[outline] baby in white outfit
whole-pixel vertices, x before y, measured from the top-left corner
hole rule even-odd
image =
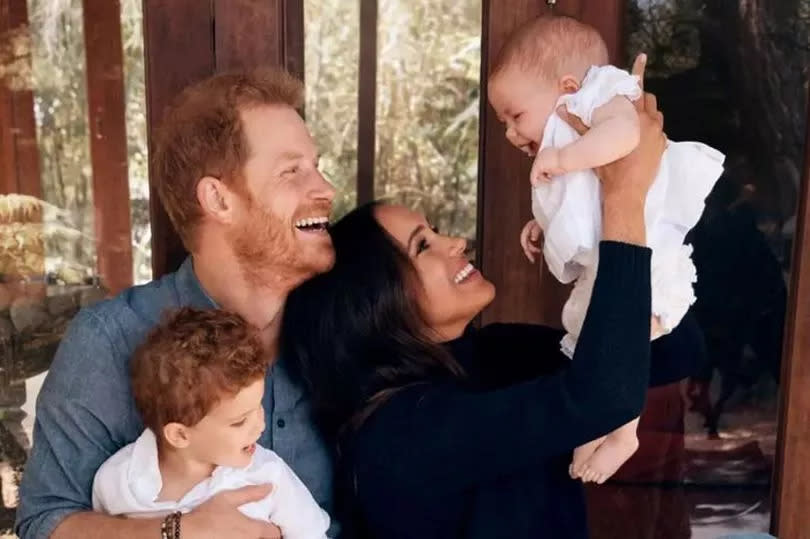
[[[552,274],[563,283],[575,282],[573,290],[563,309],[562,320],[567,332],[560,344],[564,353],[572,358],[587,310],[598,265],[597,254],[601,231],[601,195],[599,181],[593,169],[628,155],[639,144],[640,130],[634,102],[642,96],[638,78],[609,64],[606,45],[596,30],[569,17],[543,17],[530,21],[510,36],[495,62],[488,81],[488,97],[500,120],[505,123],[507,140],[534,158],[531,174],[533,217],[521,232],[521,245],[531,261],[538,250],[533,244],[543,231],[543,255]],[[648,246],[653,250],[651,265],[652,303],[652,340],[674,330],[695,300],[693,284],[697,279],[690,246],[684,244],[685,236],[701,217],[705,200],[722,172],[723,154],[698,142],[669,142],[658,173],[645,201],[645,219]],[[605,482],[637,449],[636,419],[605,437],[576,448],[570,474],[585,481]],[[590,129],[583,137],[555,113],[561,105]]]
[[[112,515],[147,518],[167,516],[163,524],[178,534],[183,515],[220,492],[250,485],[273,484],[273,491],[263,499],[238,507],[242,513],[254,519],[271,522],[280,528],[285,539],[324,539],[331,520],[288,465],[273,452],[256,444],[265,427],[262,402],[268,358],[255,330],[238,315],[221,311],[183,308],[172,315],[152,332],[134,355],[131,365],[133,395],[146,429],[139,438],[110,457],[95,474],[92,497],[94,510]]]

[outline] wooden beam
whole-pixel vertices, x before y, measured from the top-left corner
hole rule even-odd
[[[214,38],[213,29],[214,16],[212,3],[196,0],[143,0],[144,40],[145,53],[148,138],[151,155],[154,142],[154,134],[160,123],[166,108],[182,89],[213,74],[215,70]],[[153,186],[150,186],[150,213],[152,233],[152,257],[153,274],[156,279],[166,273],[177,269],[186,256],[186,252],[165,211]],[[150,178],[155,174],[150,163]]]
[[[518,241],[518,236],[523,225],[531,218],[529,176],[531,161],[509,144],[504,135],[504,129],[487,100],[487,81],[491,64],[509,34],[526,21],[544,13],[541,3],[535,0],[485,0],[483,4],[482,31],[480,139],[479,162],[479,206],[478,227],[479,263],[484,275],[495,284],[497,291],[495,301],[482,313],[482,324],[498,321],[544,323],[550,325],[560,325],[559,306],[565,290],[550,274],[542,261],[533,266],[526,261]]]
[[[289,72],[304,82],[305,66],[305,25],[304,14],[305,10],[303,1],[283,2],[284,40],[284,64]]]
[[[83,0],[83,8],[88,106],[93,187],[94,221],[98,272],[108,290],[114,295],[132,285],[133,279],[130,205],[123,69],[123,53],[121,31],[120,0]]]
[[[302,80],[304,75],[304,2],[298,1],[268,0],[263,2],[251,0],[214,0],[216,72],[248,69],[264,66],[284,66],[288,71]]]
[[[360,24],[358,100],[358,139],[357,178],[357,204],[361,205],[374,199],[375,150],[376,146],[376,107],[377,61],[378,0],[360,0]]]
[[[18,68],[0,78],[0,193],[19,193],[42,198],[39,155],[37,143],[34,113],[34,102],[30,72],[31,67],[30,36],[28,32],[27,0],[0,0],[0,55],[7,67],[13,62]],[[28,45],[22,48],[27,52],[21,57],[13,57],[14,52],[20,50],[19,43]]]
[[[810,107],[808,117],[805,131],[806,135],[804,171],[798,206],[792,259],[791,290],[788,307],[781,380],[781,395],[779,415],[779,426],[773,487],[772,533],[778,537],[787,538],[807,537],[807,511],[810,506],[810,390],[810,295]]]
[[[282,65],[284,49],[283,36],[284,31],[283,20],[279,15],[282,11],[283,0],[266,0],[258,3],[254,0],[214,0],[215,39],[214,45],[215,53],[215,64],[217,72],[233,71],[273,65]]]
[[[484,0],[483,7],[480,138],[478,235],[480,264],[484,273],[497,287],[497,297],[482,315],[482,322],[509,321],[540,323],[560,327],[562,306],[570,291],[551,275],[543,262],[533,266],[526,262],[518,241],[520,229],[531,217],[528,177],[532,162],[506,141],[503,128],[486,100],[490,64],[510,33],[527,20],[545,14],[555,13],[573,16],[596,27],[605,37],[613,60],[621,57],[621,24],[624,0],[558,0],[553,10],[538,0]]]
[[[184,87],[217,73],[267,66],[286,66],[293,74],[303,77],[304,24],[302,3],[283,0],[212,0],[205,2],[198,0],[143,0],[146,67],[147,107],[150,145],[165,108]],[[151,201],[153,273],[155,277],[176,269],[187,254],[163,209],[153,188],[150,192]]]

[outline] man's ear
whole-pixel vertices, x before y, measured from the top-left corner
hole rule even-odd
[[[164,439],[173,447],[179,449],[185,449],[190,443],[190,434],[186,426],[180,423],[175,422],[169,423],[163,427],[162,432]]]
[[[570,94],[579,91],[580,87],[579,81],[575,77],[571,75],[565,75],[561,77],[558,83],[558,88],[561,94]]]
[[[196,189],[196,195],[199,203],[204,213],[215,220],[225,223],[231,222],[233,217],[234,203],[234,198],[235,194],[219,179],[209,176],[205,176],[198,181]]]

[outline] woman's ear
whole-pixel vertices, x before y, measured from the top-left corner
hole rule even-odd
[[[173,447],[177,449],[185,449],[190,443],[190,434],[186,426],[180,423],[173,422],[168,424],[163,427],[162,432],[164,439]]]
[[[558,88],[561,94],[570,94],[579,91],[580,87],[579,81],[575,77],[571,75],[565,75],[561,77],[558,83]]]
[[[210,217],[222,223],[228,223],[232,221],[232,216],[234,208],[234,193],[219,179],[209,176],[205,176],[198,181],[196,191],[196,195],[199,203],[204,213]]]

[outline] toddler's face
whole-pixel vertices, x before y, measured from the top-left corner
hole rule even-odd
[[[542,81],[538,76],[521,72],[517,67],[508,67],[489,81],[488,88],[489,101],[501,122],[505,124],[507,138],[511,144],[531,156],[536,154],[542,142],[543,132],[548,118],[554,111],[554,107],[560,95],[557,85]]]
[[[262,399],[264,392],[264,379],[262,378],[245,387],[235,395],[221,399],[202,420],[189,429],[190,437],[189,451],[195,460],[222,466],[241,468],[249,465],[256,448],[256,443],[265,428],[264,411],[262,405]]]

